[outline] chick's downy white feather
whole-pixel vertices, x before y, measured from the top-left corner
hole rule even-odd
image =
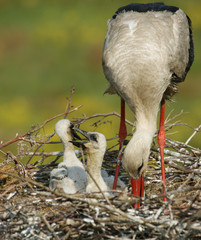
[[[101,189],[103,191],[107,191],[112,189],[113,182],[114,180],[114,176],[109,176],[103,172],[101,170],[103,159],[106,149],[107,144],[105,136],[103,134],[96,132],[88,132],[87,134],[88,142],[84,144],[85,150],[87,157],[87,165],[90,176],[88,173],[87,177],[86,192],[99,192],[99,190],[96,184],[90,175],[93,177]],[[122,190],[126,188],[125,184],[119,179],[117,183],[117,189]],[[85,135],[86,137],[86,133],[85,131]]]
[[[49,183],[50,188],[55,189],[63,189],[64,192],[69,194],[73,194],[80,191],[84,191],[86,187],[86,173],[84,169],[83,165],[79,159],[77,157],[75,153],[73,144],[69,141],[73,140],[72,130],[73,131],[72,127],[73,127],[72,123],[68,120],[66,119],[62,119],[56,123],[55,130],[56,134],[58,135],[62,142],[63,146],[63,162],[60,163],[56,169],[53,169],[50,175],[50,185]]]

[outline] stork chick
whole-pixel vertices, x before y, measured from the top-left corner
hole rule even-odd
[[[74,135],[78,136],[74,131],[72,122],[66,119],[62,119],[56,123],[55,130],[56,134],[58,135],[62,142],[63,146],[63,162],[61,162],[58,166],[58,168],[52,170],[50,174],[50,182],[49,187],[53,189],[62,190],[66,193],[71,194],[73,194],[77,192],[85,190],[86,186],[86,180],[87,176],[82,163],[81,162],[77,157],[74,150],[74,147],[71,141],[73,140]]]
[[[85,152],[87,156],[87,165],[89,173],[87,176],[86,192],[98,192],[99,190],[96,184],[92,178],[91,179],[90,174],[94,178],[101,189],[103,191],[107,191],[112,189],[113,182],[114,180],[114,176],[110,176],[101,170],[103,159],[106,149],[107,144],[105,136],[103,134],[96,132],[86,132],[82,130],[78,129],[75,129],[78,131],[87,138],[88,142],[87,143],[83,143],[83,147]],[[126,188],[124,183],[119,179],[118,180],[117,185],[117,189],[122,190]]]

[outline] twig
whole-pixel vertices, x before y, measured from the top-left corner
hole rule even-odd
[[[67,96],[68,104],[65,115],[64,114],[64,119],[66,119],[71,107],[72,98],[75,92],[75,87],[73,86],[72,85],[71,94],[69,98]]]
[[[186,123],[175,123],[173,124],[166,124],[165,127],[168,127],[167,131],[174,127],[175,126],[187,126],[189,128],[194,129],[192,130],[196,131],[196,128],[193,127]],[[197,132],[201,132],[201,130],[197,130]]]
[[[189,174],[186,180],[179,186],[178,190],[180,190],[185,186],[186,186],[190,179],[192,178],[193,174]]]
[[[177,114],[175,114],[171,119],[170,117],[174,110],[173,108],[169,113],[165,120],[165,124],[168,124],[166,123],[170,122],[179,117],[185,112],[182,110]]]
[[[30,143],[32,145],[39,144],[43,144],[44,142],[43,141],[35,140],[24,138],[23,138],[19,140]],[[44,143],[46,144],[59,144],[62,142],[60,141],[51,141],[49,142]]]
[[[81,118],[74,118],[77,122],[77,124],[81,124],[90,119],[98,117],[103,117],[103,119],[110,116],[116,116],[120,118],[120,114],[116,112],[109,112],[111,113],[96,114],[89,116],[90,117],[85,116]],[[128,125],[133,126],[134,126],[134,124],[126,119],[127,120],[125,120]]]
[[[165,160],[165,164],[166,163],[170,166],[175,168],[183,172],[188,173],[201,174],[201,170],[195,170],[187,169],[183,167],[178,165],[179,164],[175,164]]]
[[[199,149],[186,144],[175,140],[173,140],[166,138],[167,142],[168,142],[174,145],[186,148],[189,148],[201,153],[201,150]]]
[[[195,130],[193,134],[189,137],[185,143],[187,145],[195,135],[199,130],[200,130],[201,126],[200,124]]]
[[[16,188],[26,185],[28,184],[25,182],[20,184],[14,185],[13,185],[5,190],[1,195],[0,193],[0,197],[2,197],[13,189]],[[33,188],[32,187],[32,189],[33,189]]]
[[[179,158],[186,158],[190,156],[187,156],[178,152],[175,152],[168,149],[164,149],[164,153],[167,155],[173,156]],[[157,147],[153,147],[150,149],[156,152],[160,152],[159,148]]]
[[[66,240],[70,237],[71,231],[71,230],[70,228],[66,235],[62,238],[62,240]]]
[[[51,232],[52,232],[53,235],[56,240],[60,240],[60,239],[56,234],[53,229],[50,225],[48,221],[47,220],[44,215],[40,214],[39,215],[40,217],[43,221],[49,230]]]
[[[63,152],[61,151],[56,151],[52,152],[27,152],[26,155],[29,156],[33,156],[31,155],[38,156],[43,156],[47,157],[54,156],[59,156],[57,155],[62,156],[63,154]]]

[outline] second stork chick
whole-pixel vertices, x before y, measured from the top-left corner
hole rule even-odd
[[[91,179],[91,175],[95,180],[103,192],[104,191],[108,191],[112,189],[113,182],[114,180],[114,176],[109,176],[104,172],[101,170],[103,159],[106,149],[107,144],[105,136],[103,134],[96,132],[87,132],[79,129],[75,129],[87,138],[87,142],[86,143],[82,143],[83,147],[84,150],[87,156],[87,165],[89,173],[87,176],[86,192],[98,192],[99,190],[96,184],[92,178]],[[119,179],[118,180],[117,185],[117,189],[120,190],[124,190],[126,187],[124,183]]]

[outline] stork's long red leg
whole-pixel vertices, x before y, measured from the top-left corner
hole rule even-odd
[[[121,115],[120,122],[119,137],[120,145],[119,149],[121,150],[123,146],[124,141],[127,135],[127,133],[125,121],[125,102],[121,97]],[[119,172],[122,156],[122,152],[121,151],[120,154],[119,155],[117,161],[115,176],[114,178],[113,189],[116,189],[117,183]]]
[[[161,168],[162,174],[163,188],[163,192],[165,195],[166,191],[166,186],[165,173],[164,156],[165,139],[165,125],[164,127],[165,119],[165,101],[163,98],[161,102],[160,120],[160,125],[158,137],[158,142],[160,150],[161,160]],[[164,201],[167,201],[167,199],[168,198],[164,197]]]

